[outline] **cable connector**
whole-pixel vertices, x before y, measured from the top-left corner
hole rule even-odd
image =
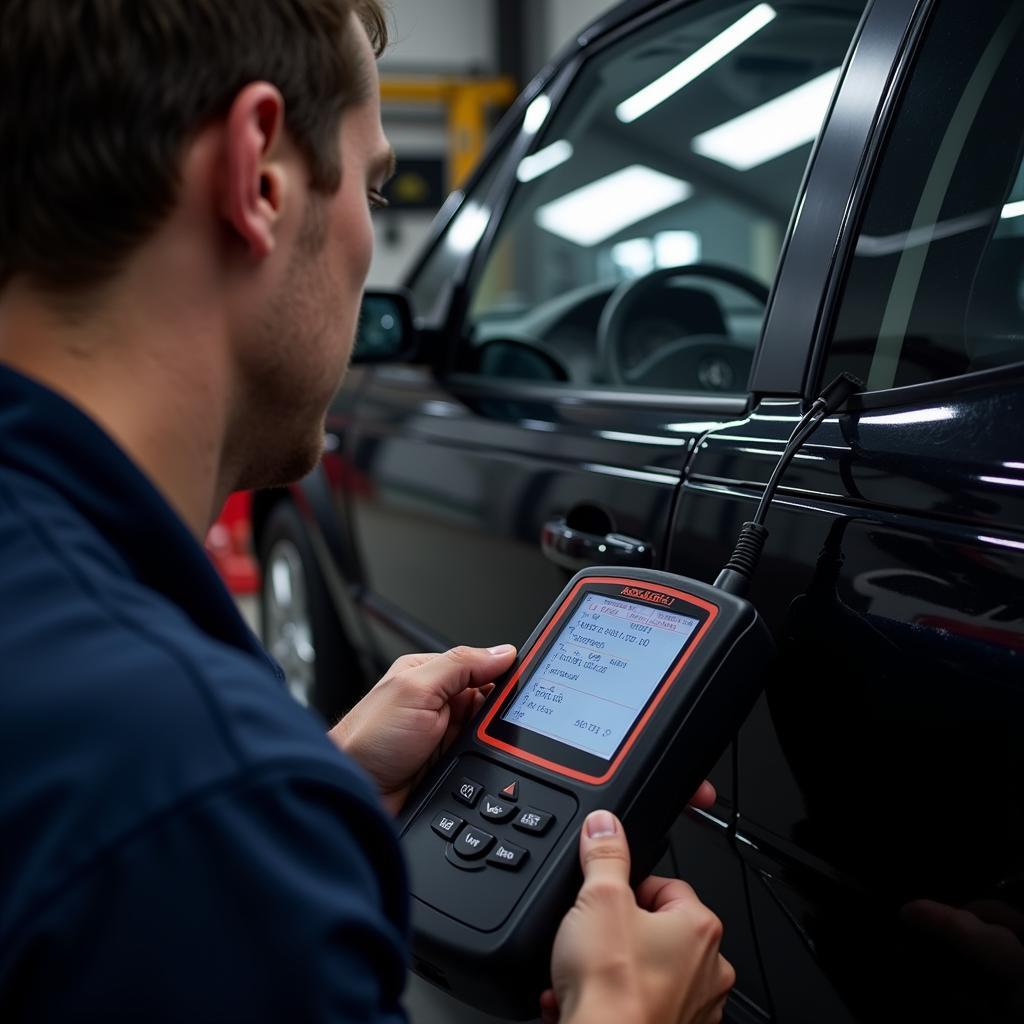
[[[851,397],[864,389],[864,382],[849,372],[842,372],[824,389],[815,404],[822,402],[825,416],[831,415]]]
[[[744,524],[731,557],[715,581],[715,587],[738,596],[744,595],[758,563],[768,535],[768,530],[761,524],[752,521]]]
[[[766,485],[752,521],[744,524],[731,558],[716,580],[715,586],[727,592],[740,596],[744,595],[755,570],[769,533],[763,524],[780,479],[796,453],[823,420],[846,402],[850,397],[863,389],[864,383],[852,374],[843,372],[830,382],[796,425]]]

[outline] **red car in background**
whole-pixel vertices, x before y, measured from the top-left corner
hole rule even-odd
[[[234,493],[229,497],[220,515],[207,534],[205,547],[229,589],[236,595],[255,595],[259,589],[259,570],[252,552],[252,537],[251,520],[252,494],[248,491]]]

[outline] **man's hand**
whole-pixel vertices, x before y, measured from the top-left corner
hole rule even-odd
[[[723,928],[717,917],[700,902],[689,885],[681,881],[652,877],[640,885],[635,896],[629,885],[630,855],[622,826],[610,812],[598,811],[586,818],[580,839],[580,856],[585,878],[575,905],[564,918],[555,941],[552,960],[552,988],[541,997],[543,1023],[629,1024],[652,1021],[667,1024],[715,1024],[721,1020],[725,1001],[736,977],[732,966],[718,953]]]
[[[510,667],[517,651],[511,644],[488,649],[457,647],[443,654],[413,654],[399,658],[375,687],[330,731],[330,738],[375,780],[385,805],[397,815],[408,795],[435,758],[440,757],[481,706],[494,680]]]

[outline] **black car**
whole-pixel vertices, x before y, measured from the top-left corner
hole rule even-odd
[[[814,1024],[1024,1021],[1024,4],[1017,0],[635,0],[608,13],[535,80],[508,114],[475,181],[444,206],[431,244],[407,282],[416,330],[404,322],[402,300],[369,297],[360,355],[333,407],[322,466],[293,491],[258,495],[255,524],[263,563],[268,645],[286,662],[296,694],[333,716],[406,651],[523,640],[574,570],[589,563],[653,566],[711,582],[728,557],[797,421],[826,381],[846,369],[866,387],[820,427],[787,470],[766,521],[771,534],[750,595],[779,644],[759,701],[712,775],[720,798],[711,813],[688,812],[671,835],[671,865],[725,921],[724,952],[739,972],[729,1020]]]

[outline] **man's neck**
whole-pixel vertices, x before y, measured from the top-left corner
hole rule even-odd
[[[0,362],[34,379],[69,399],[100,425],[153,482],[198,539],[202,539],[230,488],[223,483],[222,450],[226,428],[228,376],[218,325],[188,311],[188,299],[177,292],[170,309],[165,287],[140,292],[152,296],[143,311],[118,302],[115,295],[92,305],[83,316],[68,316],[23,283],[15,280],[0,293]]]

